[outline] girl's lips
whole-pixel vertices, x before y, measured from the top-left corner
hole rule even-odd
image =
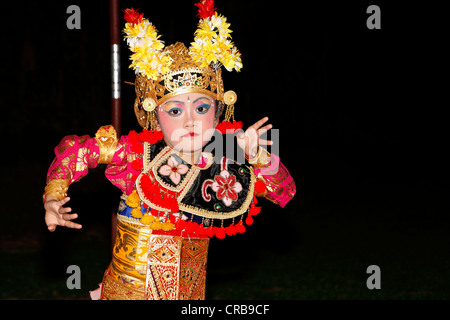
[[[182,137],[194,137],[200,135],[194,132],[190,132],[186,134]]]

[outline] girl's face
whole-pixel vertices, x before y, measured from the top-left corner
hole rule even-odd
[[[212,137],[216,123],[215,118],[216,108],[214,99],[204,94],[196,93],[184,93],[169,99],[160,106],[156,108],[160,127],[163,132],[165,142],[175,150],[185,153],[190,153],[201,150]]]

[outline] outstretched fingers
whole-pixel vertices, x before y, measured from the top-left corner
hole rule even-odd
[[[61,214],[62,219],[61,224],[61,225],[70,228],[81,229],[82,227],[83,226],[79,224],[72,221],[73,220],[77,218],[78,218],[78,214],[74,213],[72,214],[66,213]],[[63,208],[66,209],[70,209],[66,212],[70,212],[72,210],[69,208]]]
[[[265,146],[269,145],[273,145],[273,141],[271,140],[259,139],[259,144],[262,145],[267,145]]]
[[[70,228],[79,229],[83,228],[82,227],[82,225],[74,222],[72,221],[65,221],[63,226]]]
[[[270,119],[268,117],[264,117],[258,121],[251,126],[250,125],[249,129],[252,128],[255,130],[257,130],[265,123]]]
[[[258,136],[260,136],[264,134],[268,131],[273,128],[272,124],[268,124],[258,130]],[[273,141],[271,140],[261,139],[260,137],[259,141],[259,145],[272,145],[273,143]],[[262,119],[259,121],[266,119],[267,122],[268,118],[266,117]]]
[[[70,202],[70,197],[66,197],[64,198],[58,202],[59,207],[60,206],[64,206],[69,200]]]
[[[50,208],[47,209],[54,213],[51,214],[46,213],[46,221],[48,230],[52,232],[55,231],[57,226],[61,226],[70,228],[81,229],[82,225],[71,221],[78,218],[78,214],[72,212],[72,208],[63,206],[70,201],[70,197],[66,197],[63,199],[58,201],[54,201],[50,204]]]
[[[273,125],[272,127],[272,124],[269,124],[263,127],[258,130],[258,135],[260,136],[262,135],[271,129],[272,129]]]

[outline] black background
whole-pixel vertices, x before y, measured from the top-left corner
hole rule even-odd
[[[318,207],[330,208],[315,217],[319,220],[345,221],[350,211],[360,213],[361,224],[376,222],[389,228],[398,228],[399,232],[409,224],[418,234],[427,228],[438,227],[444,234],[448,226],[449,199],[448,114],[448,53],[444,9],[433,2],[381,1],[328,1],[272,2],[216,1],[218,12],[226,16],[231,24],[233,40],[242,54],[243,66],[242,72],[224,72],[225,90],[234,90],[238,95],[235,116],[247,126],[267,115],[275,128],[280,130],[280,157],[296,181],[297,195],[284,210],[267,202],[249,234],[227,242],[213,241],[210,268],[227,263],[219,259],[237,248],[259,246],[287,251],[304,242],[306,236],[291,226]],[[110,124],[110,65],[109,8],[107,1],[61,1],[49,3],[33,1],[2,2],[1,72],[2,80],[0,99],[2,148],[1,167],[3,173],[2,251],[29,243],[42,251],[64,250],[64,242],[82,233],[60,230],[49,236],[43,223],[42,195],[47,169],[54,156],[53,149],[65,134],[94,135],[99,126]],[[108,236],[110,211],[117,206],[119,193],[103,176],[102,166],[71,188],[73,207],[80,215],[80,221],[93,233]],[[192,41],[197,22],[195,1],[135,1],[120,2],[121,10],[130,7],[139,8],[156,27],[167,45],[180,40],[187,45]],[[132,108],[135,95],[133,86],[122,84],[122,133],[139,129]],[[126,43],[121,42],[121,81],[134,82],[134,71],[129,68],[129,53]],[[367,7],[376,3],[381,9],[381,30],[370,30],[366,27]],[[81,30],[68,30],[66,7],[76,3],[81,9]],[[306,229],[314,228],[317,237],[329,244],[339,240],[320,230],[320,226],[302,225]],[[387,248],[397,244],[383,242],[383,235],[378,234],[380,245]],[[423,238],[425,250],[433,250],[434,243]],[[54,271],[65,264],[61,262],[47,267]],[[449,263],[444,252],[436,252],[437,256]],[[449,239],[444,236],[440,245],[445,247]],[[381,203],[390,209],[380,213]],[[63,244],[54,248],[57,238]],[[367,262],[361,269],[364,277]],[[121,27],[126,23],[121,14]],[[244,252],[239,257],[249,259]],[[335,207],[336,202],[347,204]]]

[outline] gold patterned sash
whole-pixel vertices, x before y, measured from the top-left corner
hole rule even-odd
[[[209,242],[209,238],[185,238],[176,236],[152,234],[149,227],[135,223],[125,217],[118,215],[116,243],[113,249],[113,259],[105,274],[102,287],[102,299],[125,300],[133,299],[142,300],[189,300],[205,298],[205,288],[207,257]]]

